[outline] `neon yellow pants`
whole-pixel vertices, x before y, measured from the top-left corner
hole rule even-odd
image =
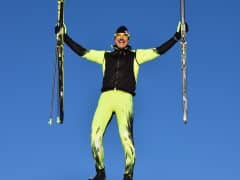
[[[133,136],[132,132],[133,126],[133,98],[131,94],[122,91],[116,90],[107,91],[102,93],[99,99],[97,109],[96,109],[92,123],[91,136],[91,144],[93,156],[95,160],[96,166],[99,170],[104,168],[104,151],[102,143],[103,137],[107,126],[110,121],[113,114],[115,113],[117,120],[118,127],[121,140],[124,149],[125,155],[125,174],[132,174],[135,162],[135,150],[133,140]]]

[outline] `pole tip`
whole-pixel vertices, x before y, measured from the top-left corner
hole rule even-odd
[[[59,124],[63,124],[63,121],[62,120],[58,115],[57,120],[58,125]]]
[[[48,125],[51,126],[53,125],[53,119],[51,117],[48,122]]]
[[[184,124],[185,125],[189,122],[185,119],[183,120]]]

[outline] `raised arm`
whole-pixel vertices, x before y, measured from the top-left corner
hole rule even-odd
[[[84,48],[83,46],[77,43],[66,33],[65,32],[64,39],[65,43],[77,54],[82,57],[88,60],[99,64],[103,64],[105,51],[99,50],[93,50]]]
[[[170,39],[169,39],[165,42],[159,46],[155,48],[145,49],[140,49],[136,51],[136,58],[138,63],[141,64],[153,60],[159,56],[164,54],[165,53],[170,49],[178,42],[181,37],[180,28],[180,27],[178,24],[177,31]]]
[[[136,58],[138,63],[141,64],[153,60],[166,52],[172,47],[176,44],[176,42],[181,38],[176,35],[177,33],[175,35],[161,45],[155,48],[145,49],[138,49],[136,52]]]

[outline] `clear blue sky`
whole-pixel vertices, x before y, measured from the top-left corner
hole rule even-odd
[[[188,34],[188,84],[189,106],[189,124],[185,127],[182,122],[180,52],[178,44],[164,55],[155,61],[145,64],[141,67],[135,100],[135,110],[134,131],[137,157],[134,180],[158,179],[171,180],[240,180],[240,174],[240,130],[240,73],[239,36],[240,2],[236,0],[225,1],[221,0],[210,0],[194,1],[186,0],[187,18],[190,30]],[[0,89],[0,179],[9,180],[23,179],[28,180],[83,180],[95,173],[90,148],[90,129],[91,121],[100,93],[102,75],[100,66],[83,60],[67,48],[65,52],[65,124],[52,128],[47,125],[49,112],[55,45],[55,36],[53,30],[56,22],[57,6],[56,0],[52,1],[46,0],[38,1],[26,0],[24,1],[2,1],[0,9],[1,30]],[[110,49],[113,37],[113,33],[118,26],[123,24],[127,26],[132,35],[131,44],[134,48],[143,48],[156,47],[172,36],[175,31],[179,18],[179,0],[168,1],[164,0],[81,1],[67,0],[65,12],[65,21],[70,35],[77,41],[88,48],[103,49]],[[104,143],[106,168],[108,180],[121,180],[124,168],[124,156],[114,118],[105,135]]]

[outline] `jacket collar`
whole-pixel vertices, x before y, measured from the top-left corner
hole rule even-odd
[[[113,45],[113,49],[114,49],[113,53],[117,55],[125,55],[131,50],[131,46],[129,45],[128,44],[125,48],[121,49],[119,48],[115,45]]]
[[[130,45],[127,45],[125,48],[121,49],[116,46],[118,45],[113,45],[114,52],[115,51],[128,51],[132,49]]]

